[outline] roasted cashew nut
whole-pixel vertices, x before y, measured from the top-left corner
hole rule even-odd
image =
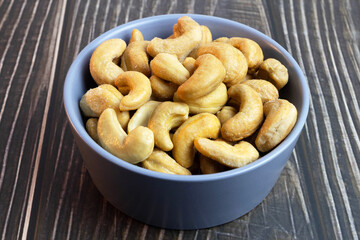
[[[187,69],[190,74],[190,76],[193,74],[196,68],[195,61],[196,63],[196,59],[195,59],[191,57],[186,57],[182,63],[183,66]]]
[[[149,79],[143,74],[139,72],[133,71],[128,71],[120,74],[116,79],[114,83],[118,88],[126,86],[129,87],[130,91],[128,95],[124,96],[121,100],[119,107],[121,111],[133,110],[137,109],[147,102],[150,98],[152,91]]]
[[[95,142],[99,143],[99,138],[97,132],[97,130],[98,118],[89,118],[86,122],[86,126],[85,124],[86,130],[89,135]]]
[[[259,153],[254,146],[249,143],[245,141],[242,141],[237,144],[233,146],[225,141],[216,141],[205,138],[197,138],[194,142],[195,148],[203,155],[220,163],[224,165],[232,168],[236,168],[244,166],[254,161],[259,158]]]
[[[230,44],[241,51],[244,55],[247,61],[248,65],[248,72],[251,73],[255,73],[258,68],[263,61],[264,57],[261,47],[254,41],[247,38],[233,37],[231,38],[230,38],[228,43]]]
[[[150,156],[154,148],[154,136],[152,131],[146,127],[140,126],[136,128],[127,135],[118,122],[115,111],[111,108],[107,108],[100,116],[98,122],[97,131],[99,138],[100,143],[103,148],[117,157],[131,163],[135,164],[141,162]]]
[[[226,84],[221,83],[215,90],[204,96],[193,100],[185,101],[184,101],[189,107],[190,113],[192,114],[205,113],[203,112],[213,113],[213,114],[219,111],[226,103],[228,99]],[[176,92],[173,97],[174,102],[183,102],[178,96]]]
[[[182,16],[184,17],[179,18],[176,25],[177,37],[165,39],[155,38],[151,40],[147,48],[147,52],[153,57],[160,53],[168,53],[176,55],[180,61],[183,61],[188,54],[196,47],[198,46],[202,38],[202,30],[199,24],[191,18],[187,16]]]
[[[181,63],[177,58],[175,55],[166,53],[158,53],[150,63],[151,69],[153,74],[163,79],[179,85],[183,83],[190,77],[190,73],[188,71]]]
[[[161,102],[155,101],[149,101],[143,105],[138,109],[137,110],[131,118],[128,124],[128,132],[130,132],[134,129],[139,126],[143,126],[147,127],[148,125],[149,120],[153,112],[156,108]]]
[[[217,57],[223,64],[226,70],[226,75],[224,79],[224,83],[229,87],[236,84],[241,82],[245,77],[248,71],[248,67],[246,59],[242,52],[237,49],[231,45],[227,43],[221,42],[213,42],[202,45],[198,51],[198,56],[205,54],[211,54]]]
[[[203,137],[216,139],[219,134],[221,125],[218,119],[215,115],[208,113],[201,113],[191,117],[182,124],[175,132],[173,137],[173,141],[174,147],[172,151],[173,156],[176,161],[185,168],[189,168],[193,165],[195,153],[194,144],[194,140],[199,137]]]
[[[221,110],[217,113],[216,114],[216,115],[220,121],[221,124],[223,124],[229,119],[235,116],[238,111],[237,109],[231,106],[223,106]]]
[[[258,92],[261,98],[263,103],[270,101],[274,101],[274,100],[278,99],[279,95],[279,91],[278,90],[273,84],[268,81],[259,79],[254,79],[252,80],[247,80],[241,83],[247,85],[251,87],[257,92]]]
[[[211,174],[225,171],[227,168],[226,166],[201,154],[200,153],[199,161],[200,165],[201,173],[206,174]]]
[[[171,174],[184,175],[191,175],[191,172],[187,169],[183,167],[179,164],[172,158],[166,153],[162,150],[154,149],[153,153],[144,161],[142,162],[142,166],[147,169],[159,172]]]
[[[228,141],[237,141],[247,137],[254,133],[260,126],[262,122],[263,118],[263,106],[262,101],[259,94],[255,90],[249,86],[242,84],[237,84],[233,86],[228,90],[229,97],[235,99],[240,103],[240,108],[238,113],[233,117],[227,120],[222,126],[221,130],[221,134],[224,139]]]
[[[207,43],[212,42],[212,34],[209,28],[203,25],[201,25],[202,33],[202,38],[199,45],[195,48],[189,53],[188,57],[191,57],[196,59],[198,57],[197,52],[199,47],[204,44]]]
[[[178,87],[179,86],[173,83],[162,79],[154,75],[153,74],[150,78],[150,82],[152,90],[153,97],[156,99],[164,101],[171,100],[173,97]]]
[[[121,39],[109,39],[98,46],[93,53],[90,60],[90,72],[93,78],[98,85],[105,84],[114,84],[114,81],[119,74],[124,71],[115,63],[121,56],[126,48],[126,43]]]
[[[266,117],[264,123],[260,129],[255,141],[256,146],[259,151],[264,152],[269,151],[279,144],[290,132],[294,126],[296,122],[297,118],[297,110],[295,106],[286,100],[282,99],[276,99],[278,100],[268,102],[264,104],[264,113]]]
[[[205,54],[198,57],[195,63],[196,69],[190,78],[180,85],[177,91],[178,97],[184,101],[193,100],[204,96],[210,93],[216,89],[221,83],[223,81],[226,74],[226,71],[221,61],[214,56],[210,54]]]
[[[262,63],[259,68],[257,73],[256,74],[256,78],[261,79],[267,80],[268,81],[275,85],[275,87],[279,90],[285,86],[287,84],[289,77],[287,68],[279,61],[275,59],[271,58],[269,58],[262,62]]]
[[[141,31],[137,29],[133,29],[132,32],[131,39],[130,37],[129,43],[140,41],[144,41],[143,35],[142,35]]]
[[[187,104],[183,103],[176,103],[167,101],[160,104],[153,112],[150,118],[148,123],[148,127],[153,131],[155,138],[155,145],[164,151],[170,151],[173,147],[173,143],[170,136],[169,131],[174,128],[180,126],[188,117],[189,112],[189,108]]]
[[[149,62],[148,53],[147,55],[146,49],[149,42],[147,41],[135,41],[130,43],[129,43],[121,58],[121,68],[125,71],[136,71],[140,72],[149,77],[151,73]]]

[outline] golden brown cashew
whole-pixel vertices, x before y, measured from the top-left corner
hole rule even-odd
[[[263,61],[264,58],[262,50],[260,46],[254,41],[247,38],[234,37],[230,38],[228,43],[230,44],[241,51],[244,55],[247,61],[248,65],[248,72],[251,73],[255,73],[258,68]]]
[[[179,85],[186,81],[190,76],[189,72],[188,71],[181,63],[177,58],[175,55],[166,53],[159,53],[150,63],[151,69],[153,74],[163,79]]]
[[[86,130],[87,132],[90,136],[95,142],[99,143],[99,138],[97,132],[97,128],[98,118],[89,118],[86,122]]]
[[[197,68],[190,78],[181,84],[177,90],[178,97],[184,101],[193,100],[204,96],[210,93],[216,89],[221,83],[225,77],[226,71],[222,63],[214,56],[210,54],[205,54],[198,57],[195,63]]]
[[[263,103],[267,102],[268,101],[272,101],[278,99],[279,95],[279,92],[277,88],[271,83],[265,80],[258,79],[254,79],[252,80],[247,80],[241,83],[247,85],[251,87],[257,92],[258,92],[261,98]]]
[[[261,79],[267,80],[274,84],[277,89],[279,90],[287,84],[289,77],[287,68],[279,61],[275,59],[271,58],[269,58],[262,62],[262,63],[259,68],[258,72],[256,74],[256,78]]]
[[[143,74],[139,72],[133,71],[128,71],[123,73],[122,73],[117,77],[115,81],[115,85],[119,88],[120,87],[128,86],[130,90],[129,94],[123,97],[121,100],[119,107],[121,111],[133,110],[137,109],[149,100],[151,95],[152,91],[149,79]]]
[[[222,126],[221,130],[221,134],[224,139],[228,141],[237,141],[249,136],[256,131],[262,122],[263,118],[263,106],[262,101],[259,94],[253,89],[249,86],[242,84],[236,84],[229,89],[228,93],[230,97],[235,99],[241,103],[239,111],[235,116],[227,120]]]
[[[215,115],[208,113],[201,113],[191,117],[180,126],[176,131],[173,138],[174,147],[172,151],[173,156],[177,162],[185,168],[188,168],[193,165],[195,152],[194,145],[194,139],[200,137],[217,138],[219,134],[221,125],[218,119]]]
[[[200,159],[199,157],[201,173],[205,174],[209,174],[221,172],[227,170],[227,167],[224,165],[216,161],[204,156],[205,155],[200,154]]]
[[[223,124],[229,119],[236,115],[236,114],[238,111],[237,109],[231,106],[223,106],[222,108],[216,115],[220,121],[221,124]]]
[[[227,89],[225,84],[221,83],[215,90],[206,95],[196,99],[187,101],[183,101],[189,106],[190,112],[192,114],[196,114],[206,112],[211,113],[215,113],[220,110],[222,106],[226,104],[227,100],[228,100]],[[174,97],[174,102],[183,102],[178,96],[175,92]]]
[[[173,143],[170,137],[169,132],[171,129],[180,126],[188,117],[189,112],[189,108],[187,104],[183,103],[163,102],[155,109],[149,120],[148,127],[154,132],[155,140],[155,145],[164,151],[170,151],[173,147]]]
[[[137,110],[131,118],[128,124],[128,132],[130,132],[134,129],[139,126],[143,126],[147,127],[148,125],[149,120],[152,114],[155,109],[161,102],[155,101],[149,101],[143,105],[138,109]]]
[[[229,38],[227,37],[222,37],[215,39],[214,42],[221,42],[228,43],[229,42]]]
[[[191,18],[187,16],[182,16],[184,17],[179,18],[177,22],[176,29],[178,36],[174,38],[163,39],[157,38],[152,39],[149,44],[147,48],[147,52],[153,57],[160,53],[168,53],[176,55],[180,61],[183,61],[188,54],[196,47],[198,46],[202,38],[202,30],[199,24]]]
[[[173,97],[178,87],[179,86],[173,83],[162,79],[154,75],[150,77],[150,81],[153,95],[156,99],[165,101],[167,100],[171,100]]]
[[[195,59],[191,57],[186,57],[184,61],[182,63],[183,66],[187,69],[190,74],[190,76],[192,75],[196,68],[195,61],[196,63],[196,59]]]
[[[124,71],[136,71],[140,72],[149,77],[151,73],[150,69],[148,56],[146,50],[147,46],[149,42],[147,41],[137,41],[129,43],[121,58],[121,66]]]
[[[154,149],[153,153],[144,161],[142,162],[142,166],[147,169],[159,172],[171,174],[186,175],[191,175],[191,172],[187,169],[178,164],[177,162],[166,153],[162,150]]]
[[[242,141],[237,144],[233,146],[225,141],[216,141],[205,138],[197,138],[194,142],[195,147],[199,152],[205,156],[218,162],[229,167],[235,168],[244,166],[254,161],[259,158],[259,154],[255,147],[254,147],[249,143],[245,141]]]
[[[102,112],[107,108],[111,108],[115,109],[119,107],[120,102],[123,97],[121,93],[113,86],[109,84],[102,84],[95,88],[88,90],[82,97],[80,101],[80,107],[85,117],[99,117]]]
[[[133,28],[132,33],[129,43],[130,43],[138,41],[144,41],[143,35],[142,35],[141,31],[137,30],[139,29],[134,29]]]
[[[153,150],[154,146],[154,136],[152,131],[146,127],[140,126],[136,128],[127,135],[118,122],[115,111],[109,107],[101,114],[98,123],[97,132],[99,137],[100,143],[103,148],[119,158],[131,163],[135,164],[141,162],[150,156]]]
[[[119,74],[124,71],[115,63],[112,61],[118,61],[118,58],[120,58],[124,51],[126,47],[126,43],[121,39],[109,39],[98,46],[95,50],[91,57],[90,62],[90,72],[93,78],[98,85],[105,84],[114,84],[114,81]]]
[[[264,113],[266,118],[256,138],[255,143],[259,151],[264,152],[269,151],[279,144],[290,132],[294,126],[296,122],[297,118],[297,110],[295,106],[286,100],[282,99],[277,99],[277,100],[265,103],[264,106]]]
[[[229,87],[243,81],[247,73],[248,67],[246,59],[244,55],[237,49],[231,45],[223,42],[212,42],[203,45],[199,48],[198,52],[198,56],[205,54],[211,54],[217,57],[223,64],[226,70],[226,75],[224,79],[224,83]]]
[[[202,33],[202,38],[199,45],[195,48],[189,53],[188,57],[191,57],[196,59],[198,57],[197,52],[199,47],[204,44],[207,43],[212,42],[212,34],[209,28],[203,25],[201,25]]]

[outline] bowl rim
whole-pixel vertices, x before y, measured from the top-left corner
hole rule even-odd
[[[276,158],[295,141],[297,140],[305,124],[309,109],[310,93],[309,87],[306,79],[300,67],[293,57],[281,45],[271,38],[263,33],[253,28],[241,23],[231,20],[214,16],[198,14],[168,14],[166,15],[158,15],[135,20],[118,26],[105,32],[93,40],[81,50],[71,65],[67,73],[64,84],[63,93],[63,98],[64,106],[69,122],[76,133],[85,143],[106,160],[127,170],[132,172],[156,179],[180,182],[204,182],[221,180],[244,174],[258,168]],[[271,45],[277,48],[293,66],[294,74],[298,76],[302,89],[301,93],[302,105],[298,112],[301,112],[294,127],[290,133],[278,146],[255,161],[242,167],[233,169],[218,173],[195,175],[176,175],[163,173],[149,170],[122,160],[108,152],[95,142],[88,134],[85,129],[84,124],[76,120],[76,115],[72,105],[70,91],[65,91],[69,88],[72,74],[80,63],[82,58],[87,54],[89,48],[92,48],[98,45],[104,37],[118,31],[125,31],[129,28],[133,29],[135,25],[145,22],[153,21],[172,20],[177,19],[185,15],[191,17],[196,20],[211,20],[221,22],[225,24],[234,25],[262,38]],[[83,159],[84,163],[87,160]]]

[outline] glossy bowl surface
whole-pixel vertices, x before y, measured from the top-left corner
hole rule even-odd
[[[172,34],[172,27],[183,14],[173,14],[150,17],[130,22],[119,26],[103,34],[94,40],[81,51],[69,69],[64,86],[64,104],[74,137],[86,167],[94,183],[98,189],[109,202],[124,213],[142,222],[158,227],[174,229],[195,229],[211,227],[231,221],[247,213],[259,204],[267,195],[273,187],[292,152],[305,123],[309,106],[309,91],[307,82],[299,66],[289,53],[275,41],[258,31],[240,23],[225,19],[211,16],[190,14],[186,14],[202,25],[206,25],[211,30],[214,39],[224,36],[233,37],[246,37],[254,40],[262,47],[265,58],[272,57],[278,59],[288,68],[290,79],[285,88],[280,91],[280,97],[287,99],[297,107],[298,113],[298,121],[289,136],[276,148],[256,161],[243,167],[216,174],[184,176],[165,174],[152,171],[130,164],[114,156],[95,143],[87,133],[85,129],[79,106],[80,97],[91,87],[96,87],[89,71],[89,61],[92,53],[99,44],[108,39],[115,38],[121,38],[128,42],[131,36],[132,29],[137,28],[142,32],[146,40],[151,40],[154,36],[165,38]]]

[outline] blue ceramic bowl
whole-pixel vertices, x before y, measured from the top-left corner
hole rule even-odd
[[[81,51],[69,69],[64,86],[64,104],[74,137],[86,167],[94,183],[98,189],[109,202],[124,213],[142,222],[158,227],[174,229],[195,229],[211,227],[231,221],[247,213],[260,203],[272,189],[294,148],[306,120],[309,104],[309,91],[307,82],[299,66],[289,53],[276,42],[260,32],[240,23],[212,16],[186,14],[201,24],[206,25],[211,30],[214,39],[224,36],[246,37],[254,40],[262,47],[265,58],[272,57],[278,59],[288,68],[290,79],[285,88],[281,90],[281,98],[286,98],[296,106],[298,111],[298,120],[292,131],[286,139],[273,150],[256,161],[243,167],[216,174],[185,176],[173,175],[154,172],[126,162],[112,155],[94,142],[85,130],[84,123],[79,107],[79,101],[83,94],[94,84],[89,71],[89,61],[92,53],[99,44],[108,39],[115,38],[121,38],[128,42],[131,36],[132,29],[137,28],[143,33],[145,39],[150,40],[155,36],[164,38],[171,35],[173,26],[182,15],[175,14],[150,17],[123,24],[99,36]]]

